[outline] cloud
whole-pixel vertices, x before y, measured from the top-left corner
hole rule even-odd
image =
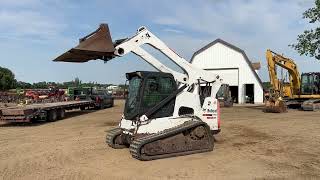
[[[161,17],[156,17],[153,21],[154,23],[162,25],[179,25],[181,24],[179,20],[176,18],[169,17],[165,16]]]
[[[49,1],[33,0],[21,0],[17,1],[5,0],[0,0],[0,25],[1,23],[0,30],[1,33],[0,38],[2,39],[22,41],[43,42],[52,39],[63,39],[63,32],[67,29],[68,25],[64,15],[69,10],[78,6],[75,4],[73,5],[68,2],[64,2],[63,0],[53,0]]]
[[[180,34],[185,32],[177,29],[170,28],[166,28],[164,29],[163,30],[163,31],[173,33]]]
[[[309,63],[308,58],[301,57],[287,45],[294,43],[298,34],[311,27],[302,17],[302,12],[314,4],[314,0],[273,0],[265,1],[243,0],[205,0],[201,1],[193,0],[188,1],[176,0],[149,1],[143,0],[134,1],[124,0],[121,5],[115,1],[96,0],[90,1],[39,0],[0,0],[0,47],[6,51],[1,54],[5,60],[1,60],[2,65],[10,67],[16,72],[19,78],[38,80],[56,79],[65,80],[76,76],[105,82],[109,81],[120,82],[125,71],[145,70],[144,61],[137,61],[134,55],[109,62],[106,67],[94,62],[76,66],[81,69],[76,69],[74,64],[52,64],[51,59],[77,43],[78,38],[95,29],[100,22],[109,22],[113,38],[131,36],[139,25],[147,25],[161,39],[182,56],[189,60],[194,52],[217,38],[221,38],[245,50],[250,59],[261,61],[263,66],[261,72],[263,80],[268,80],[265,57],[265,50],[269,48],[296,60],[302,72],[311,71],[317,71],[320,67],[317,63]],[[44,76],[37,76],[37,72],[29,72],[38,64],[42,64]],[[114,72],[112,77],[107,75],[108,70]],[[24,54],[23,61],[17,51]],[[45,72],[52,69],[52,74]]]
[[[304,8],[309,7],[313,5],[315,1],[313,0],[300,0],[296,3],[298,3],[298,5]]]
[[[212,35],[216,35],[222,32],[230,34],[243,34],[244,30],[247,32],[261,31],[271,33],[276,32],[292,21],[290,20],[297,16],[297,5],[295,2],[288,6],[289,1],[285,3],[277,1],[229,1],[214,3],[214,1],[205,1],[196,5],[191,4],[179,6],[174,8],[168,7],[163,18],[157,17],[155,21],[160,24],[171,25],[180,25],[180,27],[198,32]],[[287,9],[287,11],[283,11],[283,9]],[[298,16],[302,16],[299,13]]]
[[[45,39],[56,36],[60,33],[60,31],[66,27],[66,24],[59,23],[52,19],[41,14],[35,12],[29,11],[17,11],[19,12],[11,11],[0,11],[0,24],[5,24],[5,26],[0,26],[0,30],[3,34],[9,38],[33,37],[37,37],[43,39]]]
[[[0,7],[23,7],[28,6],[30,7],[32,5],[38,5],[42,2],[39,0],[1,0],[0,3]]]
[[[173,43],[178,46],[190,50],[194,47],[199,47],[205,42],[211,42],[217,38],[221,38],[245,50],[250,59],[259,60],[265,68],[266,66],[265,55],[265,51],[269,48],[285,54],[290,57],[296,59],[297,63],[303,64],[301,59],[306,59],[306,57],[301,57],[292,49],[287,45],[294,43],[298,34],[311,27],[306,21],[302,19],[302,13],[314,4],[314,0],[302,0],[294,1],[284,0],[280,1],[276,0],[262,1],[245,0],[233,1],[228,0],[224,1],[211,1],[207,0],[200,3],[197,1],[189,1],[189,3],[182,3],[178,6],[167,5],[157,12],[152,13],[157,15],[149,14],[152,19],[156,19],[154,23],[162,25],[166,28],[183,29],[185,36],[191,43],[187,43],[181,38],[177,38],[175,34],[171,35],[176,41]],[[263,80],[268,80],[268,76],[267,69],[263,68],[261,74]],[[312,71],[311,66],[307,67],[299,66],[303,69],[300,71]],[[168,35],[167,39],[170,39],[170,35]],[[187,50],[188,56],[190,54]]]

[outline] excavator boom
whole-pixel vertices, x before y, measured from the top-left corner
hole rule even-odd
[[[292,60],[285,58],[282,56],[268,49],[266,52],[266,58],[268,66],[269,75],[270,81],[270,83],[272,87],[270,90],[268,99],[266,100],[265,105],[264,112],[279,113],[286,112],[287,108],[285,103],[283,99],[284,96],[292,96],[292,89],[291,87],[287,88],[289,86],[285,86],[278,78],[276,68],[277,65],[288,70],[290,74],[291,75],[295,75],[296,73],[292,71],[296,70],[296,66],[294,62]],[[299,74],[298,71],[297,74]]]
[[[281,55],[270,50],[267,50],[266,55],[268,66],[270,81],[270,82],[272,86],[275,91],[283,93],[284,96],[291,97],[295,94],[299,94],[301,83],[300,74],[298,70],[298,68],[295,62],[291,59],[285,57]],[[290,76],[290,86],[286,86],[286,84],[281,84],[277,76],[276,67],[277,66],[279,66],[287,70]]]

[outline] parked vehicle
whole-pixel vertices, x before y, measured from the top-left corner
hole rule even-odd
[[[108,90],[97,89],[99,90],[93,90],[91,97],[93,99],[95,99],[95,106],[100,109],[103,109],[107,107],[112,107],[114,104],[114,99],[111,94],[106,91]]]
[[[9,108],[0,109],[0,120],[8,122],[32,122],[40,120],[44,120],[50,122],[63,119],[65,118],[65,114],[67,110],[79,109],[84,109],[89,108],[87,109],[94,107],[94,101],[90,100],[81,100],[77,101],[70,101],[58,102],[46,103],[30,104],[22,106],[8,107]]]
[[[231,90],[230,92],[229,84],[222,84],[219,90],[216,95],[221,107],[232,107],[233,105],[233,99],[231,95]]]
[[[95,108],[98,109],[103,109],[107,107],[112,107],[114,104],[114,99],[111,94],[108,93],[107,90],[102,89],[98,89],[91,87],[70,87],[72,88],[68,88],[68,94],[70,99],[73,100],[93,100],[95,103]]]

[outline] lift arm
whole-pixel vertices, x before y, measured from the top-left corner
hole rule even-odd
[[[128,53],[132,52],[139,56],[160,71],[164,72],[168,72],[174,75],[180,83],[182,83],[190,85],[198,82],[198,80],[202,80],[207,82],[211,82],[215,81],[221,78],[217,75],[195,67],[183,58],[181,57],[171,49],[162,41],[147,29],[144,27],[138,28],[138,30],[136,35],[129,39],[116,46],[114,54],[118,56],[122,56]],[[147,44],[156,49],[169,58],[173,62],[183,70],[185,73],[185,75],[171,69],[164,65],[158,60],[146,51],[140,46]]]
[[[128,39],[127,39],[116,46],[115,49],[114,54],[117,56],[123,56],[131,52],[138,56],[144,60],[149,64],[159,71],[162,72],[171,73],[175,78],[178,82],[184,83],[188,80],[188,76],[185,74],[175,71],[163,64],[157,59],[152,55],[145,50],[141,46],[145,44],[149,44],[154,48],[158,50],[165,55],[166,55],[160,48],[162,47],[155,46],[151,43],[149,42],[156,38],[156,36],[155,36],[145,28],[141,27],[134,36]],[[172,60],[169,56],[168,59]]]
[[[140,57],[159,71],[172,74],[178,82],[190,86],[194,84],[204,83],[208,82],[212,84],[212,92],[211,94],[214,98],[221,85],[222,81],[219,75],[195,67],[183,58],[178,55],[163,42],[147,29],[144,27],[139,28],[136,34],[130,38],[119,40],[112,44],[110,33],[107,24],[101,24],[99,28],[96,31],[81,39],[79,44],[77,47],[73,48],[57,58],[53,61],[81,62],[85,62],[89,60],[100,59],[107,61],[119,56],[123,56],[131,52]],[[140,46],[147,44],[159,51],[167,57],[184,71],[184,73],[182,73],[175,71],[163,64]],[[114,45],[110,46],[110,44]]]

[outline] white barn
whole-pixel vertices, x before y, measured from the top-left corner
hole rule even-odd
[[[217,74],[223,79],[223,83],[229,84],[231,90],[231,94],[235,101],[240,104],[249,103],[254,103],[256,104],[263,103],[263,92],[264,94],[262,82],[258,76],[259,63],[252,64],[243,50],[235,46],[220,39],[217,39],[202,48],[194,53],[191,60],[192,64],[199,68],[207,70]]]

